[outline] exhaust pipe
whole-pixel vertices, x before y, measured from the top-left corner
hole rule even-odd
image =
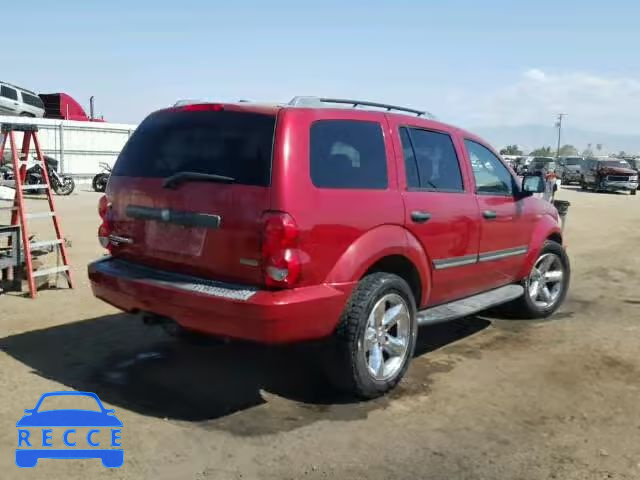
[[[175,337],[181,336],[183,334],[184,330],[180,325],[171,318],[158,315],[148,312],[141,313],[143,323],[148,326],[161,326],[165,331],[168,335]]]
[[[153,326],[154,325],[162,325],[168,323],[174,323],[170,318],[161,316],[148,312],[142,312],[141,315],[142,320],[145,325]]]
[[[95,119],[94,102],[94,96],[91,96],[90,99],[90,119],[93,120]]]

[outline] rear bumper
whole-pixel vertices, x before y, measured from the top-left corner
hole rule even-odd
[[[213,335],[267,343],[287,343],[322,338],[332,334],[355,283],[330,285],[325,284],[280,291],[270,291],[212,281],[144,267],[109,257],[89,264],[88,271],[94,295],[120,309],[129,312],[148,312],[172,319],[185,328]]]

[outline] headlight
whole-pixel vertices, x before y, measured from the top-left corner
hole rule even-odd
[[[637,175],[635,176],[631,176],[630,175],[629,180],[633,182],[637,182],[638,181],[638,177]]]

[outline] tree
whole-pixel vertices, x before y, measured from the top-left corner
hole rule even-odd
[[[537,148],[530,153],[530,157],[531,156],[551,157],[555,155],[553,154],[550,146],[546,146],[546,147]]]
[[[568,144],[565,144],[560,148],[559,153],[560,156],[575,156],[578,154],[578,150],[572,145]]]
[[[508,145],[504,148],[499,151],[500,155],[522,155],[523,153],[518,147],[518,146],[514,144],[515,145]]]
[[[589,147],[584,150],[583,151],[581,155],[584,157],[593,157],[594,155],[593,150]]]

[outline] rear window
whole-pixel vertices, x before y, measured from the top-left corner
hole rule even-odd
[[[276,118],[272,115],[232,111],[170,111],[155,112],[145,119],[128,141],[117,160],[112,175],[119,176],[165,178],[180,172],[191,172],[220,175],[234,178],[237,184],[264,186],[270,185],[273,140]]]
[[[17,91],[11,88],[5,86],[1,86],[0,89],[0,96],[14,100],[18,100]]]
[[[321,120],[313,123],[310,133],[310,162],[311,178],[314,185],[319,188],[368,189],[387,189],[387,164],[384,141],[381,126],[378,122],[343,120]]]
[[[21,92],[22,99],[25,104],[38,108],[44,109],[44,105],[41,99],[37,96]]]

